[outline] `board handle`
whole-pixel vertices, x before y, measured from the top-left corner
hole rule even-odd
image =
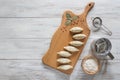
[[[90,4],[89,2],[85,8],[84,13],[86,17],[88,13],[90,10],[91,10],[95,3],[94,2],[90,2]]]

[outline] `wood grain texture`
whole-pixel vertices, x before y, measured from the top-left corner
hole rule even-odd
[[[48,48],[50,43],[51,38],[54,32],[60,24],[62,15],[65,10],[72,10],[74,13],[79,14],[81,13],[87,3],[91,1],[92,0],[70,0],[72,1],[66,0],[14,0],[0,0],[0,80],[62,80],[74,80],[119,80],[120,70],[119,65],[120,67],[120,50],[119,52],[120,46],[120,26],[120,4],[120,0],[94,0],[95,4],[94,8],[89,14],[87,17],[87,21],[89,26],[90,26],[90,30],[92,28],[91,21],[91,17],[100,16],[103,20],[103,24],[105,24],[113,33],[112,37],[107,35],[101,30],[98,32],[92,32],[91,30],[91,34],[83,52],[71,76],[68,76],[43,65],[41,61],[41,59],[45,52]],[[90,45],[90,43],[95,39],[100,37],[106,37],[110,39],[113,45],[112,49],[111,53],[112,52],[115,57],[114,61],[109,60],[108,67],[106,73],[104,74],[92,76],[87,75],[83,73],[80,64],[81,66],[81,59],[89,53]]]
[[[89,11],[93,8],[94,4],[94,2],[92,2],[88,3],[85,7],[84,12],[81,14],[77,15],[70,11],[65,11],[62,17],[62,20],[60,25],[54,34],[51,40],[51,42],[50,46],[48,50],[43,57],[42,62],[43,60],[43,63],[49,66],[62,72],[67,74],[71,74],[72,73],[75,66],[79,58],[86,43],[90,34],[90,30],[87,23],[86,18],[87,15]],[[77,49],[79,49],[79,51],[74,54],[69,58],[71,61],[72,62],[68,65],[70,65],[74,68],[72,69],[64,70],[58,69],[56,68],[60,66],[61,65],[57,63],[57,59],[59,58],[57,54],[57,52],[65,50],[64,49],[64,47],[69,45],[69,42],[75,40],[72,38],[73,34],[70,34],[70,29],[76,26],[77,26],[83,29],[83,32],[82,30],[81,34],[85,34],[86,35],[85,39],[80,40],[85,44]],[[72,21],[72,23],[70,25],[66,26],[65,23],[67,19],[66,16],[66,14],[70,14],[72,16],[70,17],[77,16],[78,18],[78,19],[74,21]]]

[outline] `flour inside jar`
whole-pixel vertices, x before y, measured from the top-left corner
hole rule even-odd
[[[84,61],[86,62],[83,63],[84,70],[89,72],[93,72],[93,73],[98,71],[98,64],[96,60],[92,59],[88,59]]]

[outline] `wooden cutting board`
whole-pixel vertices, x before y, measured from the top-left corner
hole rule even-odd
[[[90,33],[90,29],[89,29],[87,24],[86,17],[88,13],[94,5],[94,3],[92,2],[90,3],[86,6],[84,11],[81,15],[77,15],[70,11],[65,11],[62,17],[62,21],[60,26],[59,26],[57,30],[54,34],[52,38],[50,46],[48,50],[45,55],[44,55],[42,59],[43,63],[53,68],[58,70],[58,69],[56,68],[62,64],[57,63],[57,59],[60,57],[57,55],[57,51],[58,52],[60,51],[65,49],[63,49],[64,47],[70,45],[68,44],[70,41],[74,41],[73,40],[72,38],[73,34],[71,34],[69,30],[74,27],[77,26],[83,28],[83,32],[81,32],[87,36],[85,39],[84,39],[80,41],[84,42],[84,45],[80,47],[79,48],[79,52],[78,52],[74,54],[69,58],[72,62],[69,64],[73,66],[73,69],[65,70],[59,70],[60,71],[67,74],[71,74],[74,68],[76,63],[79,58],[79,56],[80,56],[85,45],[88,39]],[[77,19],[73,21],[72,22],[71,24],[67,25],[65,24],[67,19],[66,14],[70,14],[73,18],[73,16],[77,16]]]

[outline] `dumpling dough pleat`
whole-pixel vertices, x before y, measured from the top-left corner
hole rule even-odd
[[[73,66],[69,65],[62,65],[58,67],[57,68],[57,69],[64,70],[68,70],[73,68]]]
[[[78,52],[80,50],[72,46],[65,46],[64,49],[70,52]]]
[[[79,33],[83,31],[83,28],[78,27],[74,27],[70,29],[70,32],[75,33]]]
[[[82,46],[84,43],[80,41],[71,41],[69,44],[76,47]]]
[[[66,51],[61,51],[56,53],[58,54],[62,57],[70,57],[72,54]]]
[[[73,34],[73,39],[80,40],[85,38],[87,36],[84,34],[75,34],[74,36]]]
[[[71,62],[71,60],[67,58],[60,58],[56,60],[58,61],[57,62],[61,63],[62,64],[66,64]]]

